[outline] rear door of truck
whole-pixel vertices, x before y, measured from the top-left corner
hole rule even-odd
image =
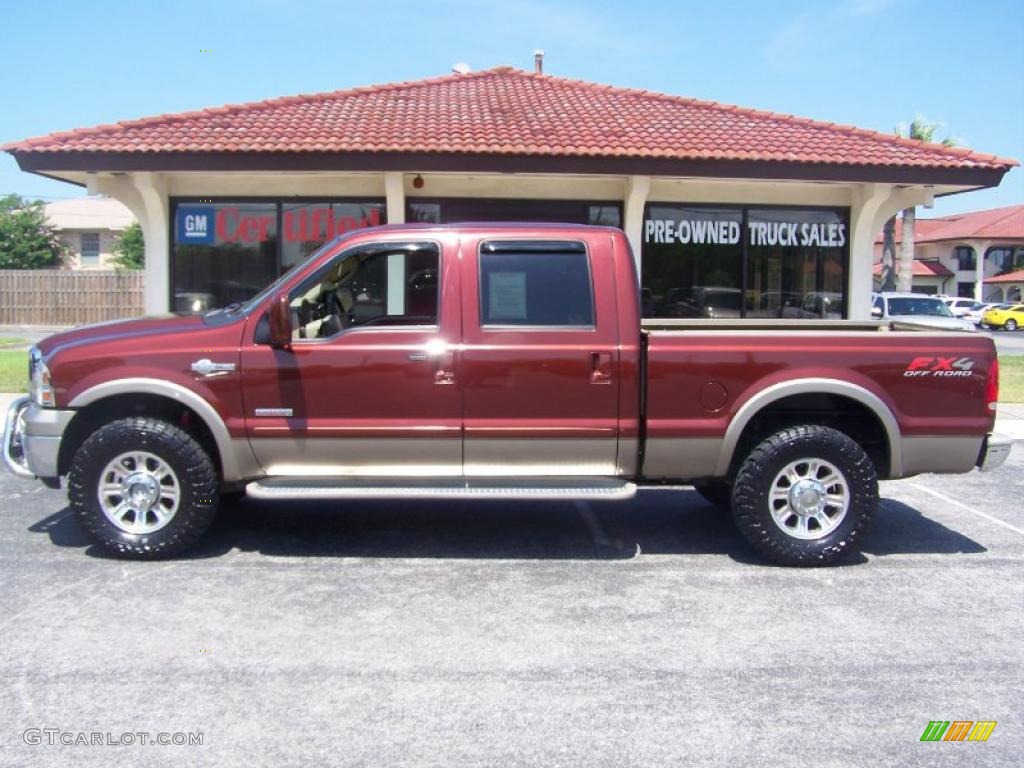
[[[464,234],[461,243],[462,274],[463,344],[458,368],[464,406],[464,472],[468,476],[616,475],[619,432],[619,343],[615,312],[615,279],[609,238],[581,237],[578,231],[550,229],[536,232],[524,229],[522,234]]]

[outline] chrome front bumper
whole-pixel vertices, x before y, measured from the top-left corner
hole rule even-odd
[[[982,471],[989,471],[1002,465],[1006,460],[1015,441],[1011,438],[1000,435],[987,435],[978,458],[977,466]]]
[[[2,453],[5,466],[15,475],[25,477],[56,478],[58,474],[58,460],[60,444],[65,429],[73,416],[75,411],[42,408],[32,403],[29,396],[16,399],[8,408],[4,425]]]
[[[25,427],[24,415],[31,403],[30,398],[26,396],[14,400],[8,408],[5,421],[3,436],[3,457],[5,465],[15,475],[25,477],[34,477],[35,475],[28,467],[24,443]]]

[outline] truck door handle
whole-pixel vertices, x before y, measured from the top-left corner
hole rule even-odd
[[[595,384],[607,384],[611,383],[612,377],[612,353],[600,352],[594,352],[590,354],[591,362],[590,383]]]
[[[419,362],[433,361],[434,375],[434,383],[444,385],[453,384],[455,379],[455,352],[444,342],[429,342],[426,349],[409,352],[407,356],[408,361]]]

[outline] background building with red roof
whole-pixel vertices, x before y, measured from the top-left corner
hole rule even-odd
[[[713,294],[730,304],[714,316],[793,317],[826,303],[843,317],[869,318],[873,242],[884,221],[903,207],[930,203],[936,196],[995,186],[1016,161],[964,149],[946,147],[809,119],[499,67],[484,71],[163,115],[53,134],[5,145],[23,170],[62,179],[122,201],[141,222],[147,243],[146,306],[151,313],[178,307],[214,306],[249,296],[278,273],[305,258],[326,238],[355,227],[410,221],[445,222],[473,219],[570,221],[623,227],[640,266],[647,315],[710,316],[699,297]]]
[[[974,298],[980,301],[1020,301],[1024,278],[1024,204],[934,218],[918,218],[914,227],[915,259],[913,275],[913,290],[923,292]],[[881,274],[882,238],[880,234],[876,237],[874,274],[877,279]],[[897,220],[895,240],[899,244],[902,236],[902,225]]]

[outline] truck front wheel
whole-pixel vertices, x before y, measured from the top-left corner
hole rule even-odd
[[[216,469],[209,455],[195,439],[177,426],[150,417],[131,417],[112,422],[95,431],[76,452],[69,473],[69,501],[75,517],[91,540],[108,553],[116,556],[139,559],[154,559],[176,555],[192,545],[208,528],[216,513],[219,489]]]
[[[733,490],[733,514],[740,531],[760,554],[783,565],[808,566],[832,564],[857,551],[878,503],[878,482],[873,463],[858,444],[842,432],[818,425],[805,425],[781,430],[762,441],[749,455],[740,467]]]

